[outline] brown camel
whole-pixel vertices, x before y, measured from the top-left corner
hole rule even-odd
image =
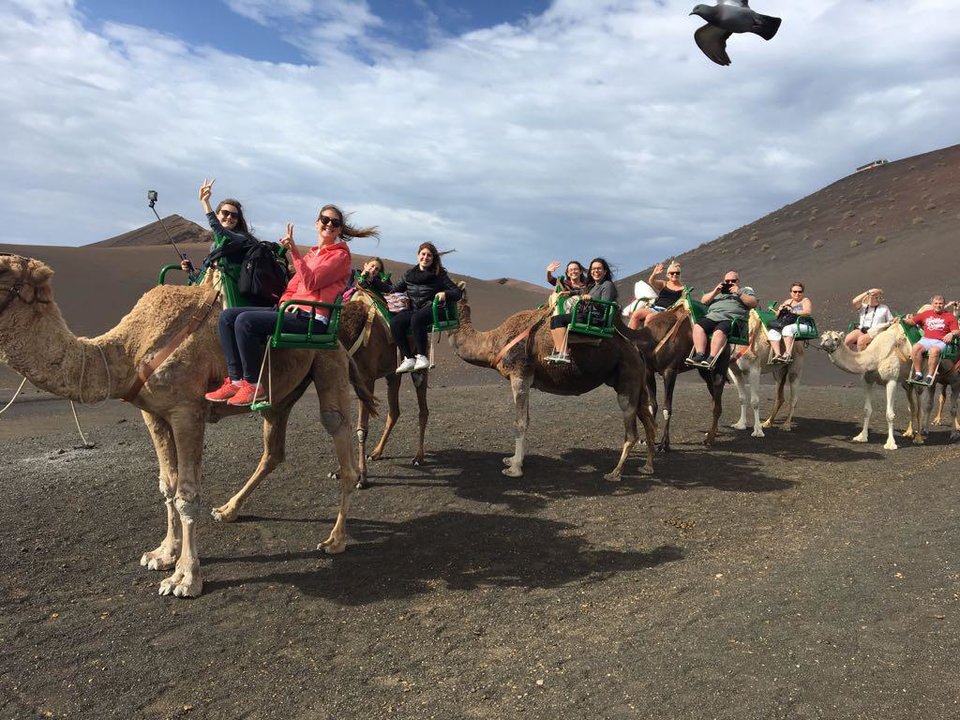
[[[531,387],[548,393],[562,395],[579,395],[606,384],[615,389],[624,420],[625,436],[619,461],[614,469],[604,477],[608,480],[619,480],[629,452],[638,440],[637,417],[642,421],[647,438],[647,468],[650,473],[653,468],[654,423],[648,407],[645,384],[646,370],[643,358],[633,344],[620,334],[592,343],[573,343],[571,350],[571,364],[548,364],[544,358],[554,349],[549,324],[552,309],[522,311],[511,316],[495,329],[482,332],[473,328],[470,309],[465,296],[459,301],[460,328],[450,333],[450,342],[458,355],[469,364],[495,369],[510,381],[516,407],[516,437],[514,454],[504,459],[503,474],[512,477],[522,477],[526,443],[526,432],[529,422],[529,396]],[[617,317],[618,329],[628,330]]]
[[[54,300],[50,281],[54,271],[38,260],[3,254],[0,258],[0,359],[46,391],[81,402],[91,402],[122,397],[140,409],[155,446],[159,465],[159,484],[166,510],[166,535],[158,547],[142,555],[141,564],[152,570],[174,570],[159,586],[160,595],[197,596],[203,591],[196,523],[201,516],[200,491],[204,423],[247,411],[205,401],[204,393],[222,383],[226,367],[215,329],[220,308],[211,286],[159,286],[147,292],[117,326],[97,338],[78,338],[69,331]],[[336,454],[343,470],[338,515],[329,537],[318,546],[330,554],[345,550],[345,523],[350,494],[357,474],[347,419],[350,405],[350,361],[343,349],[333,351],[286,350],[275,354],[272,408],[263,412],[264,452],[253,477],[263,477],[283,460],[286,425],[293,405],[311,382],[317,387],[323,426],[333,437]],[[145,362],[156,358],[157,366],[143,384]]]
[[[689,312],[684,304],[678,304],[671,308],[648,317],[642,329],[629,332],[629,336],[642,352],[647,366],[647,387],[653,415],[658,412],[657,399],[656,373],[663,378],[664,389],[663,428],[657,450],[664,452],[670,452],[670,428],[674,390],[678,374],[693,369],[684,363],[693,350],[692,327]],[[703,442],[709,447],[715,442],[722,408],[722,395],[726,383],[731,347],[727,345],[711,369],[696,368],[704,381],[711,397],[712,413],[712,424]]]
[[[401,376],[395,373],[397,365],[397,350],[388,326],[372,305],[352,300],[344,304],[340,320],[338,335],[341,343],[353,357],[357,372],[356,384],[362,386],[366,396],[372,396],[376,379],[385,376],[388,386],[388,415],[380,441],[369,456],[371,460],[379,460],[400,414],[399,395]],[[223,522],[232,522],[237,519],[244,502],[256,488],[265,475],[255,474],[227,502],[213,510],[213,518]],[[418,450],[413,460],[413,465],[420,465],[424,458],[424,439],[428,416],[427,397],[427,371],[410,373],[416,390],[419,407],[419,439]],[[360,402],[356,433],[359,447],[358,490],[367,487],[366,439],[370,413],[369,403]],[[341,472],[338,467],[329,477],[340,478]]]
[[[911,423],[904,436],[913,438],[914,444],[924,444],[931,422],[931,416],[935,396],[940,395],[940,404],[934,424],[941,424],[941,418],[945,404],[947,389],[952,393],[950,403],[953,419],[952,427],[949,437],[951,442],[960,437],[960,417],[958,417],[958,399],[960,399],[960,362],[951,361],[941,361],[940,368],[933,385],[929,387],[911,385],[907,386],[907,393],[915,395],[915,402],[911,407]]]

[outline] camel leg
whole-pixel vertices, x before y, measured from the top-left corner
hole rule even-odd
[[[211,514],[214,519],[221,522],[232,522],[236,520],[244,503],[264,478],[284,461],[287,425],[292,408],[302,395],[311,380],[307,375],[298,387],[277,402],[269,409],[262,411],[263,423],[263,450],[259,464],[253,474],[240,489],[224,504],[211,510]]]
[[[533,375],[521,375],[513,374],[510,379],[516,409],[515,424],[516,431],[515,442],[515,452],[513,456],[507,457],[503,461],[506,466],[501,472],[508,477],[521,477],[523,473],[522,467],[525,454],[526,440],[526,434],[529,423],[529,393]]]
[[[329,554],[336,554],[346,550],[346,519],[350,502],[350,495],[357,480],[357,468],[353,453],[353,445],[347,421],[350,400],[346,383],[340,383],[338,387],[328,386],[322,391],[318,383],[318,392],[322,392],[321,397],[321,420],[324,427],[333,439],[335,452],[340,466],[340,491],[338,511],[335,523],[328,537],[317,546],[317,550],[322,550]],[[330,396],[324,399],[324,394]]]
[[[418,450],[412,462],[413,466],[419,466],[423,464],[425,456],[424,442],[425,440],[425,433],[429,416],[429,410],[427,402],[428,378],[426,372],[412,374],[412,381],[414,384],[417,396],[419,414],[418,418],[419,424]]]
[[[640,393],[638,388],[620,388],[617,392],[617,401],[623,414],[625,435],[619,461],[613,470],[605,475],[604,479],[610,481],[620,481],[624,464],[632,448],[638,440],[639,436],[637,430],[637,417],[639,410],[638,406]]]
[[[753,417],[753,431],[750,436],[760,438],[765,437],[762,429],[759,412],[761,371],[759,365],[751,365],[748,374],[750,394],[750,401]]]
[[[925,435],[929,434],[929,423],[936,391],[936,387],[931,387],[928,389],[920,389],[916,394],[916,400],[918,415],[917,429],[913,438],[914,445],[921,445],[925,444]]]
[[[864,414],[862,432],[852,438],[852,441],[862,443],[868,442],[868,431],[870,419],[872,415],[872,408],[871,385],[869,381],[863,378],[864,392]]]
[[[664,405],[663,409],[664,425],[662,432],[660,443],[656,449],[661,452],[670,452],[670,426],[672,418],[672,404],[676,382],[678,374],[675,368],[668,368],[664,373],[663,377],[664,383]]]
[[[761,425],[764,428],[771,428],[773,425],[780,410],[784,403],[784,397],[785,381],[788,376],[786,368],[780,367],[773,371],[776,387],[776,397],[773,408],[769,416]],[[789,430],[789,424],[791,412],[784,424],[785,429]]]
[[[741,411],[739,419],[731,426],[733,429],[742,430],[747,428],[746,416],[747,410],[747,399],[743,379],[742,371],[734,364],[732,364],[729,371],[729,379],[736,389],[740,403]]]
[[[898,448],[894,437],[894,396],[898,384],[895,380],[886,383],[886,416],[888,427],[888,433],[887,440],[883,447],[888,450],[894,450]],[[911,403],[911,415],[913,414]]]
[[[945,424],[943,421],[943,411],[945,407],[947,394],[947,386],[943,385],[940,389],[937,402],[937,411],[935,416],[932,420],[932,424],[939,426]]]
[[[656,429],[656,424],[655,415],[651,409],[645,389],[641,388],[641,393],[637,407],[636,413],[640,420],[644,428],[646,442],[647,458],[646,466],[648,473],[652,473],[654,468],[654,464]]]
[[[726,370],[719,371],[716,367],[711,371],[701,371],[701,375],[704,379],[707,385],[711,396],[712,404],[712,425],[705,438],[704,443],[707,447],[713,445],[715,441],[718,429],[720,415],[722,414],[722,395],[726,377]]]
[[[953,427],[949,437],[950,442],[960,438],[960,417],[958,417],[958,410],[960,410],[960,385],[953,383],[951,390],[951,406],[953,421]]]
[[[157,548],[142,555],[140,564],[151,570],[168,570],[173,567],[180,552],[182,537],[182,530],[174,504],[177,484],[177,457],[170,426],[162,418],[142,409],[142,416],[153,441],[159,464],[159,483],[160,491],[164,498],[167,520],[166,536]]]
[[[196,524],[203,511],[199,499],[201,483],[201,468],[205,415],[205,407],[198,405],[175,409],[170,421],[176,448],[178,475],[175,503],[182,529],[182,541],[181,550],[172,575],[160,582],[159,595],[173,595],[177,597],[194,597],[201,594],[203,583],[199,558],[199,543]]]
[[[388,414],[385,423],[384,430],[378,443],[369,456],[369,460],[378,460],[381,458],[390,435],[400,416],[399,393],[400,388],[401,376],[396,374],[386,375],[388,404]]]
[[[799,399],[799,376],[792,373],[788,373],[787,378],[789,385],[789,389],[788,414],[781,427],[781,431],[788,432],[792,430],[792,422],[795,409]],[[777,395],[782,396],[782,385]]]

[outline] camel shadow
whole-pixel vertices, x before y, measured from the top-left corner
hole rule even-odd
[[[234,562],[258,563],[273,566],[290,561],[316,559],[319,565],[313,570],[258,573],[225,581],[210,580],[205,583],[206,592],[254,584],[290,584],[309,596],[327,599],[340,604],[359,606],[391,599],[405,599],[434,592],[439,583],[447,589],[473,591],[485,588],[522,588],[527,590],[553,588],[573,583],[595,582],[622,572],[635,572],[683,559],[683,549],[667,543],[648,550],[614,550],[593,548],[585,538],[569,533],[576,527],[569,523],[512,515],[480,515],[456,511],[436,513],[398,523],[370,520],[354,520],[349,531],[358,542],[343,556],[325,556],[321,553],[280,553],[239,557],[206,557],[206,564]]]

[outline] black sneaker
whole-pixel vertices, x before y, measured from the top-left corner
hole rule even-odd
[[[706,353],[694,353],[693,355],[685,360],[685,363],[692,366],[699,366],[703,361],[706,357]]]
[[[929,387],[933,385],[934,383],[934,377],[931,375],[927,375],[925,379],[924,380],[924,384]]]
[[[700,367],[708,369],[712,367],[715,361],[714,356],[706,356],[700,361],[699,365]]]
[[[915,372],[912,377],[911,382],[919,384],[923,384],[923,374],[919,372]]]

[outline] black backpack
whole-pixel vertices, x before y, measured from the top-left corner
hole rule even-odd
[[[290,277],[287,266],[278,255],[280,247],[276,242],[259,241],[248,249],[243,258],[237,284],[239,293],[250,302],[260,306],[273,306],[277,304],[287,285]]]

